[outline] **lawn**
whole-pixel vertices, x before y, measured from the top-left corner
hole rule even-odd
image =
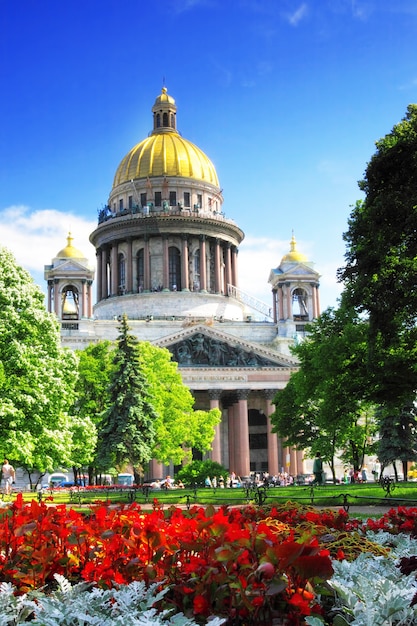
[[[309,486],[277,487],[254,489],[237,488],[229,489],[194,489],[148,490],[124,488],[116,489],[57,489],[41,493],[43,500],[51,498],[54,503],[61,504],[83,505],[96,502],[125,503],[136,502],[143,505],[152,505],[155,499],[163,505],[184,505],[189,507],[196,503],[204,505],[233,505],[273,503],[297,502],[301,504],[320,506],[338,506],[342,507],[375,505],[396,506],[402,505],[417,506],[417,482],[400,482],[390,486],[392,490],[389,494],[378,484],[373,482],[364,484],[328,484],[313,488]],[[33,499],[35,494],[28,492],[23,494],[25,502]]]

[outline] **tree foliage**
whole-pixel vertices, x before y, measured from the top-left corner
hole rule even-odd
[[[114,369],[111,374],[108,406],[104,411],[98,434],[98,444],[97,455],[98,465],[104,469],[111,467],[121,468],[127,464],[132,464],[135,475],[135,481],[139,482],[144,469],[144,465],[152,458],[152,450],[155,439],[155,422],[157,415],[157,411],[153,403],[154,399],[149,390],[138,347],[137,339],[130,333],[126,315],[124,315],[119,326],[119,335],[114,353]]]
[[[350,217],[348,230],[344,236],[347,245],[346,266],[339,271],[339,276],[345,285],[345,296],[357,309],[369,314],[368,351],[368,379],[370,383],[370,394],[375,402],[381,406],[381,423],[380,456],[389,457],[393,451],[392,438],[401,431],[399,415],[404,415],[404,407],[414,405],[417,389],[417,165],[417,104],[408,106],[405,117],[384,137],[376,143],[376,150],[366,169],[364,179],[358,184],[365,194],[365,199],[357,203]],[[413,460],[416,440],[412,429],[407,429],[407,446],[400,445],[401,459]]]
[[[153,425],[156,434],[152,447],[152,457],[165,464],[173,463],[177,464],[190,459],[191,449],[196,449],[203,452],[210,448],[214,435],[214,427],[220,421],[221,413],[217,408],[209,411],[193,410],[194,399],[188,387],[184,385],[176,362],[172,361],[171,354],[168,350],[154,346],[148,342],[138,341],[137,348],[140,359],[142,372],[146,379],[147,389],[152,398],[152,402],[156,415]],[[110,402],[109,391],[110,381],[114,367],[113,359],[115,347],[113,343],[104,341],[88,347],[79,353],[80,367],[79,371],[80,381],[76,407],[81,417],[89,416],[100,431],[103,414]]]
[[[417,317],[417,291],[416,287],[417,259],[417,105],[410,105],[403,120],[393,127],[392,131],[376,143],[376,151],[366,169],[364,179],[358,184],[365,194],[365,199],[357,203],[350,217],[348,230],[344,236],[347,245],[346,266],[339,271],[339,276],[346,286],[346,296],[356,308],[369,314],[369,369],[373,378],[373,395],[375,400],[398,408],[415,396],[417,385]]]
[[[163,463],[170,463],[179,464],[185,460],[190,460],[190,452],[193,447],[202,452],[209,450],[214,437],[214,428],[220,421],[221,414],[218,408],[209,411],[193,410],[194,399],[189,389],[183,382],[176,362],[172,361],[171,354],[168,350],[154,346],[148,342],[139,342],[139,348],[144,370],[155,404],[158,416],[155,422],[156,435],[153,450],[153,457]]]
[[[46,312],[44,304],[44,295],[24,269],[17,265],[13,255],[5,248],[0,248],[0,452],[27,470],[37,469],[42,472],[54,469],[61,464],[62,456],[69,457],[71,449],[71,438],[68,434],[68,408],[71,404],[76,380],[77,358],[72,352],[61,347],[58,323],[53,315]]]
[[[286,387],[275,396],[274,402],[276,409],[271,418],[275,430],[290,446],[309,451],[312,456],[318,451],[329,464],[335,479],[335,454],[342,454],[347,462],[356,469],[360,469],[364,455],[368,450],[369,437],[376,428],[366,391],[366,324],[350,309],[343,306],[339,310],[327,309],[316,322],[309,326],[309,337],[292,350],[300,362],[299,370],[292,374]]]

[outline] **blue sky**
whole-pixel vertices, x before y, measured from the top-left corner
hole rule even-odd
[[[268,303],[271,299],[267,276],[288,250],[293,230],[300,250],[307,255],[321,275],[321,307],[335,306],[341,289],[335,278],[337,268],[343,265],[345,249],[343,238],[352,205],[362,196],[357,185],[375,149],[374,143],[405,115],[407,104],[417,101],[417,2],[413,0],[160,0],[42,0],[0,0],[0,75],[2,96],[0,100],[0,244],[7,246],[43,288],[43,268],[65,244],[68,230],[74,235],[74,244],[94,261],[94,252],[87,238],[96,225],[97,210],[106,203],[116,169],[123,156],[152,129],[151,107],[164,82],[178,105],[177,124],[182,135],[200,147],[215,164],[225,200],[224,213],[238,223],[247,235],[239,251],[240,288]]]

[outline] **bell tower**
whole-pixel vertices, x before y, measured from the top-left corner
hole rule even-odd
[[[296,241],[293,234],[290,244],[290,251],[282,259],[277,268],[271,270],[268,282],[272,285],[273,303],[273,321],[280,326],[280,334],[288,336],[298,332],[304,332],[305,323],[311,322],[320,315],[319,292],[319,283],[320,275],[313,269],[313,265],[304,254],[298,251]],[[287,332],[283,332],[284,327],[287,327]]]
[[[83,253],[73,246],[73,238],[70,232],[67,237],[67,244],[54,258],[51,265],[44,266],[44,277],[48,284],[47,301],[48,312],[54,312],[61,323],[62,330],[79,330],[79,322],[84,319],[92,318],[92,285],[94,277],[94,270],[90,268],[88,260]]]

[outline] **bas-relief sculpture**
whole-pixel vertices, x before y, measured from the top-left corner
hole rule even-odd
[[[266,367],[275,366],[277,364],[264,357],[258,355],[239,346],[232,346],[217,339],[207,337],[200,332],[169,347],[174,358],[180,365],[191,367],[205,366],[222,367]]]

